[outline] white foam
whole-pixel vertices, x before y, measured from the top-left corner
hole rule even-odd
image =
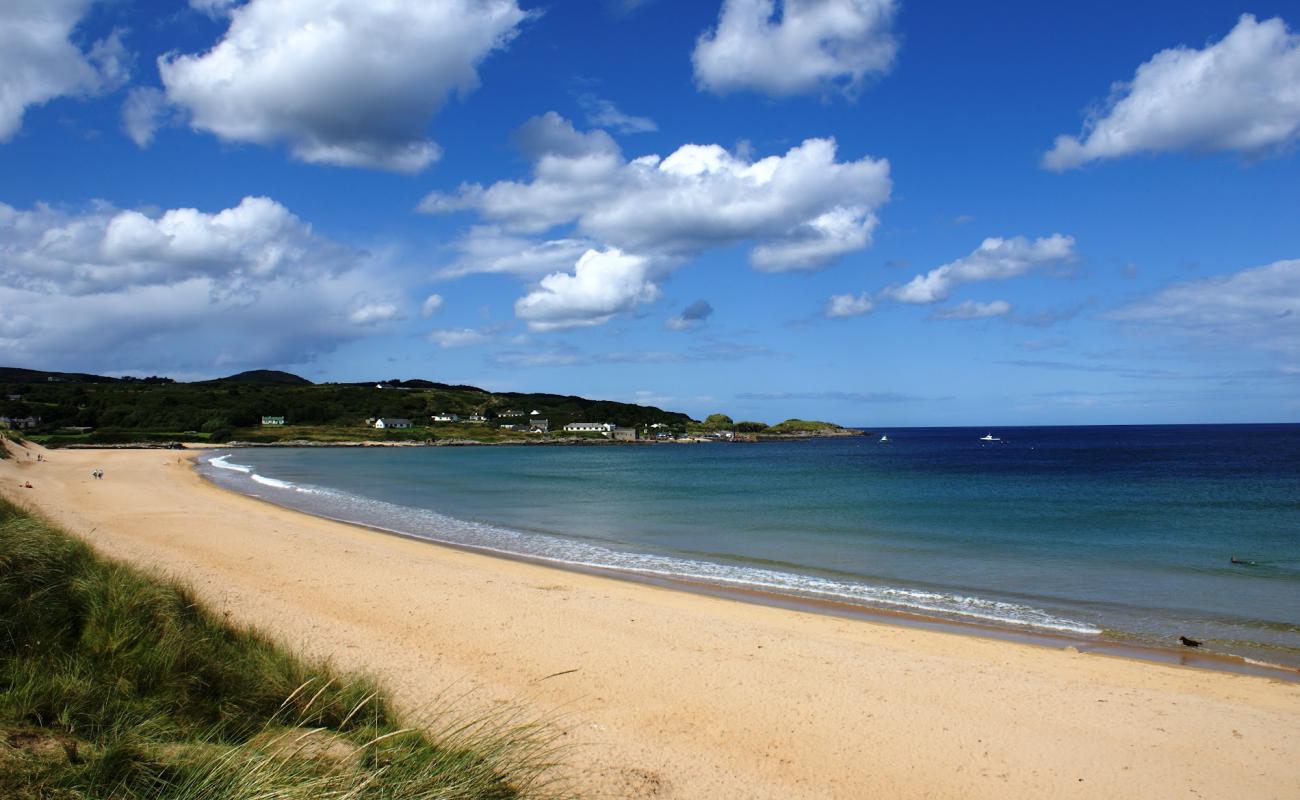
[[[288,489],[294,489],[298,487],[289,482],[263,476],[259,474],[254,473],[250,476],[253,481],[261,484],[277,488]]]
[[[228,460],[232,454],[227,454],[222,456],[213,458],[208,461],[211,466],[227,470],[235,471],[247,474],[252,473],[252,468],[248,466],[244,465],[230,463]]]

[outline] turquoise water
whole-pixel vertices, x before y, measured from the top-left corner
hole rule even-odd
[[[266,448],[219,452],[205,460],[204,473],[225,486],[303,510],[437,540],[564,562],[908,611],[942,618],[1151,644],[1175,644],[1180,634],[1204,641],[1207,650],[1300,667],[1300,425],[1002,428],[999,442],[980,442],[986,431],[969,429],[890,429],[888,445],[874,437],[785,443],[575,447],[389,448]]]

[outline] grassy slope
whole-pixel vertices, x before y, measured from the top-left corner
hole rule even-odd
[[[768,427],[761,433],[778,434],[805,434],[829,431],[839,431],[841,427],[832,423],[812,420],[788,419],[780,423]]]
[[[503,798],[549,796],[542,777],[550,745],[532,728],[488,721],[451,728],[439,739],[401,728],[388,701],[373,683],[296,657],[254,630],[236,627],[204,608],[185,587],[98,557],[83,543],[0,499],[0,798],[205,798]]]

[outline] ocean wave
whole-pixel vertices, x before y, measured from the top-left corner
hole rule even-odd
[[[227,460],[232,456],[227,454],[209,459],[207,463],[216,468],[248,474],[252,474],[252,467],[231,463]]]
[[[263,485],[286,489],[295,489],[299,488],[292,483],[273,478],[263,476],[254,472],[250,477],[252,480]]]
[[[251,467],[229,463],[224,456],[207,461],[228,473],[211,477],[228,487],[263,497],[308,513],[425,540],[514,556],[522,556],[565,566],[587,568],[760,591],[794,597],[841,602],[865,607],[992,624],[1030,628],[1080,635],[1101,635],[1102,628],[1057,616],[1032,606],[959,594],[862,583],[770,569],[671,556],[617,550],[600,545],[539,533],[526,533],[489,524],[459,519],[427,509],[404,506],[339,491],[304,486],[254,473]],[[269,493],[251,486],[250,482],[274,491]],[[247,482],[230,472],[248,475]]]

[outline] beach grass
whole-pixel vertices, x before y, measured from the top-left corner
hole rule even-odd
[[[444,721],[431,732],[407,728],[375,682],[300,658],[259,632],[233,624],[202,605],[184,585],[97,556],[87,544],[0,499],[0,796],[8,798],[164,798],[217,800],[221,798],[517,798],[558,796],[558,790],[547,777],[555,755],[554,738],[540,726],[510,719],[458,719],[454,708],[433,709]]]

